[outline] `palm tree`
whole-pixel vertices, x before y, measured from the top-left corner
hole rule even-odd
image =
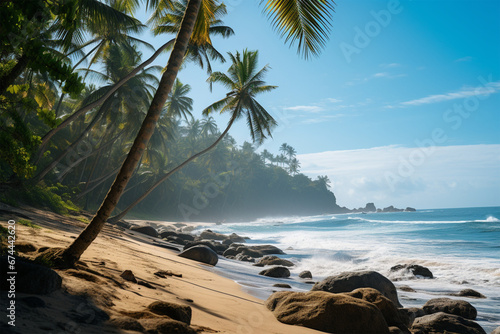
[[[61,266],[70,266],[74,264],[99,234],[109,216],[114,209],[143,152],[154,130],[157,121],[173,85],[193,32],[202,0],[189,0],[182,21],[168,64],[144,121],[131,149],[100,208],[92,220],[85,229],[74,241],[69,247],[62,251],[48,250],[44,257],[53,259]],[[293,44],[299,38],[299,46],[298,51],[307,57],[309,53],[318,54],[320,47],[324,44],[334,3],[330,0],[304,0],[300,2],[294,2],[295,6],[289,7],[288,2],[268,0],[266,8],[274,18],[276,29],[287,35],[286,40]],[[246,103],[255,101],[252,99],[247,101],[242,101],[234,105],[225,103],[233,100],[220,101],[206,110],[206,113],[222,108],[221,111],[231,110],[225,106],[233,107],[234,111],[228,126],[246,110],[242,108]],[[258,119],[256,124],[249,123],[254,138],[254,133],[261,134],[266,130],[266,126],[261,125],[266,119]],[[231,92],[225,99],[235,98],[237,92]],[[262,115],[263,108],[256,108]],[[217,77],[211,77],[213,81],[219,81]],[[207,0],[202,3],[212,2]],[[255,102],[252,107],[257,107]],[[210,12],[206,15],[210,18]]]
[[[261,154],[261,155],[263,159],[264,163],[266,163],[266,160],[272,163],[274,156],[273,158],[273,154],[266,149],[265,148]]]
[[[216,134],[218,132],[218,128],[214,118],[212,116],[208,116],[201,120],[201,135],[205,137]]]
[[[294,158],[290,161],[289,166],[289,170],[290,174],[294,175],[298,173],[301,166],[299,160],[296,158]]]
[[[269,68],[268,64],[259,70],[257,66],[258,52],[245,50],[241,55],[238,51],[235,55],[228,53],[232,63],[228,70],[228,74],[217,72],[212,73],[208,81],[221,83],[230,90],[226,97],[214,103],[203,110],[203,114],[207,116],[214,111],[220,111],[220,113],[230,112],[231,116],[229,123],[223,133],[219,136],[215,142],[205,149],[195,154],[173,169],[160,179],[147,191],[118,215],[111,218],[110,221],[117,221],[122,218],[136,205],[144,199],[158,186],[176,172],[198,157],[212,150],[225,136],[229,131],[235,120],[242,118],[246,118],[254,142],[262,143],[266,136],[271,136],[271,129],[276,125],[276,121],[272,117],[255,99],[255,95],[273,90],[276,86],[265,85],[263,79]],[[253,147],[250,143],[246,143],[246,149],[253,153]]]

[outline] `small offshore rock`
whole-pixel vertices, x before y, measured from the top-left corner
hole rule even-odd
[[[425,278],[434,278],[432,272],[427,268],[423,266],[419,265],[410,264],[406,264],[402,265],[400,264],[390,268],[390,271],[393,272],[405,270],[408,272],[410,272],[415,276],[421,276]]]
[[[412,325],[411,332],[414,334],[443,333],[449,332],[450,333],[473,334],[486,334],[483,328],[475,322],[456,315],[449,314],[442,312],[436,313],[417,318]]]
[[[290,289],[292,288],[289,284],[281,283],[280,283],[273,284],[273,287],[284,288]]]
[[[300,272],[298,276],[303,279],[312,279],[312,273],[309,271],[308,270]]]
[[[471,289],[464,289],[462,290],[456,294],[454,295],[457,296],[473,298],[480,298],[482,299],[487,298],[486,296],[475,290]]]
[[[262,267],[267,265],[271,265],[284,266],[290,267],[294,266],[294,263],[288,260],[279,258],[279,257],[272,255],[267,255],[260,259],[254,266],[257,266]]]
[[[283,278],[287,278],[290,276],[290,272],[288,268],[284,267],[276,266],[278,267],[273,267],[259,272],[259,275],[268,276],[266,277]]]
[[[476,308],[466,301],[462,300],[456,300],[448,298],[436,298],[428,301],[423,307],[424,311],[428,314],[442,312],[459,316],[464,318],[473,320],[476,319],[477,313]]]

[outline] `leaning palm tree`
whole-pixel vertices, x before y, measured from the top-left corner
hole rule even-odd
[[[74,264],[99,234],[109,216],[114,209],[152,135],[164,105],[171,90],[188,47],[195,25],[202,0],[189,0],[168,63],[145,119],[128,155],[123,164],[100,208],[92,220],[70,246],[62,251],[50,249],[40,256],[53,260],[58,266],[70,266]],[[333,0],[303,0],[299,2],[293,2],[295,6],[290,6],[288,2],[276,0],[268,0],[265,9],[273,19],[275,27],[286,37],[285,41],[292,44],[299,39],[298,51],[306,57],[311,53],[318,54],[325,41],[330,24],[334,4]],[[207,25],[200,24],[208,34]],[[222,101],[217,106],[224,107]],[[256,129],[258,134],[262,127]],[[230,123],[235,121],[232,116]],[[204,3],[213,1],[203,0]]]
[[[260,144],[267,136],[271,136],[271,130],[277,124],[273,117],[258,102],[255,98],[258,94],[271,91],[277,87],[275,86],[265,85],[263,79],[269,68],[268,64],[258,71],[258,51],[252,51],[244,50],[242,54],[238,52],[234,55],[229,53],[232,64],[229,68],[227,74],[220,72],[215,72],[209,77],[208,81],[214,83],[220,83],[230,90],[226,97],[214,103],[202,111],[206,117],[216,110],[222,113],[230,113],[231,117],[227,127],[214,143],[189,158],[166,174],[141,196],[118,215],[110,219],[110,221],[116,221],[122,218],[134,207],[149,195],[152,191],[176,172],[183,168],[191,161],[215,148],[228,132],[235,121],[241,118],[246,118],[253,141]]]

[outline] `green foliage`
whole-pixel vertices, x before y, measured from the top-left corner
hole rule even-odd
[[[71,212],[78,212],[80,209],[68,199],[64,200],[58,193],[62,190],[55,186],[50,187],[37,185],[32,187],[18,187],[7,192],[4,196],[6,198],[15,198],[17,202],[40,208],[45,208],[60,214],[67,214]]]
[[[17,222],[18,224],[32,228],[36,229],[40,229],[41,227],[37,225],[32,223],[30,220],[24,219],[19,219]]]

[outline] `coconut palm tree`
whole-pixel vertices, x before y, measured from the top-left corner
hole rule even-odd
[[[100,208],[92,220],[85,229],[73,242],[70,246],[62,251],[49,250],[41,257],[54,260],[60,266],[70,266],[75,263],[98,235],[115,207],[135,168],[154,130],[162,109],[172,88],[186,52],[197,20],[202,0],[189,0],[168,63],[150,107],[134,143],[118,174]],[[285,41],[292,43],[299,40],[298,51],[306,57],[310,52],[317,55],[326,38],[334,2],[330,0],[304,0],[300,2],[293,2],[296,6],[290,6],[288,1],[268,0],[265,9],[269,12],[278,31],[287,36]],[[225,101],[221,100],[207,109],[206,113],[216,110],[226,111],[235,108],[228,126],[232,124],[237,117],[241,117],[244,111],[243,106],[254,101],[253,99],[232,105],[232,99]],[[266,119],[257,119],[255,124],[248,124],[255,139],[255,132],[261,138],[265,131],[270,128],[271,124],[263,125]],[[253,103],[252,107],[256,108],[261,116],[265,110],[260,106]],[[198,24],[197,28],[208,32],[207,24]],[[225,99],[234,98],[237,94],[232,91]],[[218,77],[223,81],[222,76],[211,77],[213,81],[219,81]],[[208,12],[206,16],[210,19],[214,16]],[[204,0],[204,4],[212,1]],[[248,121],[254,121],[250,116]]]
[[[216,102],[204,109],[203,114],[207,116],[216,111],[223,113],[227,112],[231,114],[231,118],[224,132],[219,136],[215,142],[205,149],[195,154],[173,169],[160,179],[146,192],[119,214],[109,220],[116,221],[122,218],[136,205],[144,199],[158,186],[176,172],[184,167],[190,162],[213,149],[225,136],[229,131],[234,122],[238,119],[245,118],[249,127],[254,142],[261,143],[266,137],[271,135],[271,129],[277,124],[273,118],[255,99],[256,95],[273,90],[276,86],[265,85],[263,79],[269,68],[268,64],[258,71],[258,51],[252,51],[244,50],[241,55],[238,51],[235,55],[228,53],[232,63],[228,70],[228,74],[217,72],[212,73],[208,80],[215,83],[220,83],[230,90],[226,97]],[[189,128],[195,127],[194,124],[198,124],[196,132],[193,131],[192,135],[199,134],[199,122],[197,119]],[[253,153],[253,146],[248,142],[245,147]]]
[[[299,160],[296,158],[294,158],[290,161],[289,166],[289,173],[293,175],[297,174],[299,171],[301,166]]]

